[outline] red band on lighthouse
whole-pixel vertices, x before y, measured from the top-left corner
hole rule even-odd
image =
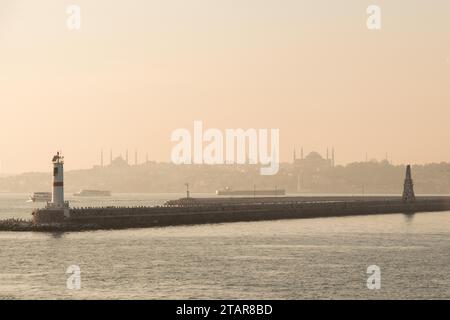
[[[62,187],[63,186],[63,182],[54,182],[53,185],[55,187],[59,187],[57,186]]]

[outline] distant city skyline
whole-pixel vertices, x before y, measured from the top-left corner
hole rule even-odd
[[[88,169],[76,170],[65,170],[66,192],[74,192],[81,189],[96,190],[108,190],[114,192],[156,193],[161,192],[184,192],[187,182],[192,192],[209,193],[228,187],[238,190],[250,190],[255,187],[262,189],[284,189],[288,192],[316,193],[381,194],[399,194],[402,189],[406,165],[394,165],[384,160],[375,162],[356,162],[341,166],[334,166],[332,155],[327,158],[313,151],[288,163],[281,163],[279,172],[275,175],[260,175],[259,164],[247,165],[193,165],[151,162],[136,165],[127,163],[123,155],[114,159],[112,165],[95,165]],[[431,165],[411,165],[415,191],[422,194],[450,194],[450,162]],[[49,190],[52,185],[51,163],[45,172],[32,172],[0,178],[0,192],[32,192]]]
[[[404,165],[408,164],[419,165],[428,164],[433,162],[422,163],[404,162],[397,162],[392,160],[387,153],[379,157],[370,157],[368,153],[363,153],[360,159],[354,159],[347,162],[340,161],[336,161],[334,148],[327,148],[323,151],[317,148],[315,149],[307,150],[301,147],[299,148],[292,148],[291,159],[285,159],[279,163],[294,163],[311,156],[315,157],[317,153],[324,161],[329,161],[332,166],[342,165],[344,166],[349,164],[358,162],[387,161],[391,164],[396,165]],[[168,160],[164,160],[152,159],[147,152],[139,152],[139,150],[133,150],[133,157],[127,157],[127,148],[123,151],[118,150],[116,154],[111,148],[107,152],[104,150],[99,150],[95,159],[95,155],[88,155],[87,158],[92,158],[93,162],[83,167],[70,166],[67,170],[78,170],[91,169],[97,166],[104,167],[111,165],[111,163],[119,159],[131,166],[154,162],[161,163],[171,163],[170,159]],[[50,171],[49,159],[43,159],[46,167],[40,170],[9,171],[4,169],[5,167],[2,161],[0,161],[0,176],[19,174],[29,172],[45,172]],[[449,161],[436,161],[436,163],[447,162]],[[66,157],[66,153],[62,152],[62,155]],[[193,166],[197,166],[196,164],[192,164]],[[295,156],[296,161],[293,160]],[[246,164],[251,165],[247,162]],[[70,158],[68,162],[70,163]]]
[[[112,149],[103,149],[103,154],[101,149],[91,154],[83,154],[86,158],[93,162],[86,162],[82,165],[78,166],[70,161],[70,157],[61,149],[54,150],[61,150],[62,154],[68,159],[66,166],[69,170],[85,169],[89,169],[95,166],[107,165],[111,164],[111,160],[121,158],[126,161],[127,159],[127,149],[119,150],[116,152]],[[335,165],[346,165],[350,163],[358,162],[381,161],[386,160],[393,164],[422,164],[448,162],[450,161],[445,160],[417,162],[409,161],[396,161],[395,154],[392,155],[387,152],[380,154],[372,154],[369,152],[361,152],[360,157],[353,159],[348,159],[344,162],[340,157],[338,149],[336,152],[337,155],[334,160]],[[33,167],[37,169],[12,170],[8,170],[10,167],[8,163],[0,158],[0,175],[18,174],[26,172],[39,171],[48,171],[49,156],[41,159],[33,159],[38,161],[38,166],[36,163],[30,164],[29,168]],[[308,149],[301,147],[291,147],[290,158],[286,157],[279,162],[282,163],[292,163],[295,152],[296,158],[301,160],[301,151],[303,148],[304,157],[311,153],[318,153],[325,159],[330,159],[332,147],[316,148]],[[160,159],[152,158],[149,152],[142,151],[135,149],[128,149],[131,154],[128,158],[128,165],[142,164],[148,162],[172,163],[170,159]],[[11,168],[15,168],[14,163],[11,163]],[[330,152],[329,158],[327,158],[327,151]],[[280,150],[285,154],[284,150]],[[71,155],[70,151],[68,154]]]

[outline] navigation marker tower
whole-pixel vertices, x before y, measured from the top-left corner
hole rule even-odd
[[[402,198],[404,203],[405,202],[409,203],[415,201],[415,195],[413,185],[413,181],[411,175],[411,166],[407,164],[406,171],[406,176],[404,182],[404,186]]]

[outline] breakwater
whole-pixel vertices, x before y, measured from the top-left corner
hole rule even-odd
[[[450,197],[418,197],[415,201],[410,203],[402,201],[400,197],[267,197],[262,198],[209,198],[201,199],[185,198],[167,202],[164,206],[146,207],[115,207],[93,208],[72,208],[67,210],[43,209],[34,211],[32,220],[8,220],[0,221],[0,231],[72,231],[158,227],[184,225],[252,221],[336,217],[379,214],[426,212],[446,211],[450,209]]]

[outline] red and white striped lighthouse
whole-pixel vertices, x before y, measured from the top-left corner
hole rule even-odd
[[[63,158],[58,151],[52,160],[53,164],[53,180],[52,201],[51,206],[54,208],[65,208],[64,197],[64,172],[63,174],[64,156]]]

